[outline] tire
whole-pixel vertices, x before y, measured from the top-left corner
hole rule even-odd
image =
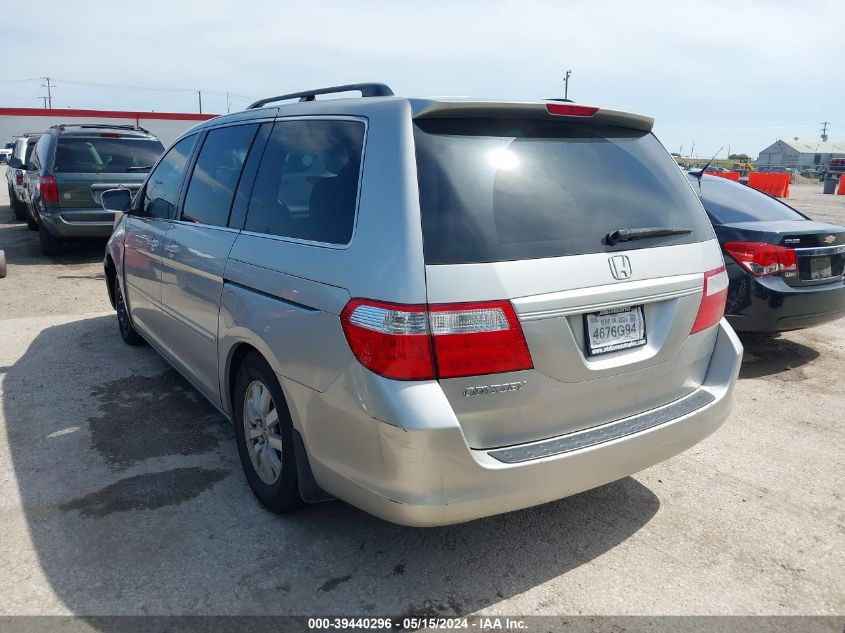
[[[114,286],[114,291],[115,307],[117,314],[119,331],[122,339],[127,344],[131,346],[138,346],[145,342],[143,338],[135,329],[131,322],[131,320],[120,286],[119,279],[115,275]]]
[[[42,253],[47,256],[54,256],[60,254],[62,250],[62,244],[60,240],[49,232],[43,225],[39,225],[37,229],[39,233],[39,239]]]
[[[9,205],[13,211],[14,216],[16,220],[22,221],[27,219],[26,207],[22,202],[18,200],[12,187],[8,186]]]
[[[39,225],[37,221],[32,217],[27,210],[26,216],[27,228],[31,231],[39,231]]]
[[[28,215],[25,204],[16,202],[13,206],[13,211],[15,219],[19,221],[25,221],[28,219]]]
[[[241,463],[247,480],[254,494],[263,506],[276,513],[288,513],[301,507],[303,503],[299,492],[292,423],[286,401],[274,372],[267,362],[257,353],[251,353],[243,361],[236,376],[233,396],[234,428]]]

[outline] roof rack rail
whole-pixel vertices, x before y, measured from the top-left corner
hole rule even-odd
[[[316,89],[276,96],[259,100],[249,105],[246,109],[253,109],[262,107],[270,103],[297,98],[302,102],[315,101],[316,95],[338,93],[352,91],[360,91],[363,98],[385,96],[394,96],[393,91],[386,85],[382,83],[359,83]]]
[[[89,123],[83,123],[77,124],[74,123],[70,124],[58,124],[51,127],[63,130],[70,127],[73,128],[94,128],[117,129],[136,131],[138,131],[150,134],[149,130],[136,125],[103,124]]]

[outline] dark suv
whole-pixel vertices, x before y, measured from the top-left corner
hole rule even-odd
[[[133,192],[138,190],[150,169],[164,149],[157,137],[142,128],[127,126],[88,124],[55,125],[42,134],[27,165],[27,196],[31,218],[30,227],[38,231],[42,250],[45,255],[55,255],[61,251],[62,241],[70,239],[108,237],[113,230],[114,214],[103,210],[101,203],[101,192],[117,187],[124,187]]]

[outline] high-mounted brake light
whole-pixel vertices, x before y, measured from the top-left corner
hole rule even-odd
[[[704,274],[704,285],[699,309],[690,334],[694,334],[718,323],[724,314],[729,282],[725,267],[721,266]]]
[[[57,182],[54,176],[48,175],[41,178],[39,189],[42,201],[54,203],[57,203],[59,199]]]
[[[15,172],[15,182],[17,186],[22,186],[23,184],[23,171],[19,169],[18,168]]]
[[[723,246],[730,256],[742,267],[755,276],[764,276],[786,272],[797,272],[797,261],[794,249],[765,243],[753,242],[728,242]]]
[[[402,305],[353,298],[341,312],[341,322],[350,348],[361,363],[374,372],[389,378],[403,380],[425,380],[516,371],[533,368],[530,354],[520,324],[509,301],[452,304]]]
[[[121,134],[117,133],[101,133],[100,136],[102,138],[122,138]]]
[[[549,114],[563,116],[591,117],[600,109],[597,107],[557,103],[547,103],[546,107]]]

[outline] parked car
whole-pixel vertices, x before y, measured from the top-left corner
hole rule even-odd
[[[712,222],[723,251],[730,282],[725,316],[737,331],[776,332],[803,328],[819,324],[845,315],[845,283],[842,278],[845,261],[845,227],[814,221],[784,202],[745,185],[706,175],[699,181],[695,175],[688,175],[689,180],[702,202]]]
[[[398,98],[382,83],[306,91],[257,101],[246,111],[205,121],[178,139],[157,163],[137,196],[122,188],[103,194],[104,207],[124,213],[108,243],[104,267],[121,337],[131,345],[146,340],[232,422],[246,480],[261,503],[277,513],[334,496],[396,523],[424,526],[454,523],[552,501],[629,475],[689,448],[721,426],[729,412],[743,347],[722,315],[728,285],[721,253],[706,214],[645,117],[573,104]],[[360,89],[363,98],[315,100],[316,95]],[[598,184],[595,173],[613,174]]]
[[[9,203],[17,220],[24,221],[28,220],[25,183],[26,167],[40,135],[31,133],[23,135],[16,140],[6,173]]]
[[[104,238],[110,235],[114,225],[114,214],[103,211],[100,198],[103,191],[117,187],[135,191],[139,189],[147,174],[164,149],[157,137],[142,128],[117,125],[86,124],[52,126],[39,139],[28,165],[27,176],[27,196],[31,227],[38,231],[42,252],[46,255],[57,255],[61,250],[63,241],[84,238]]]

